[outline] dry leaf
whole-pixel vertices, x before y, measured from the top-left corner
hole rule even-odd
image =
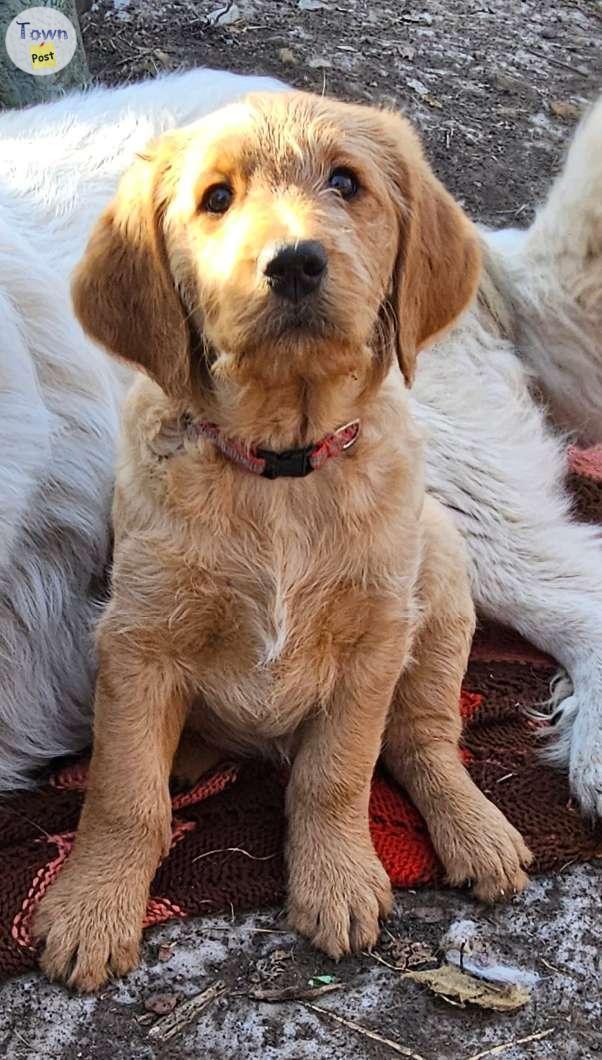
[[[405,973],[406,977],[422,985],[428,986],[435,994],[454,1001],[462,1007],[469,1004],[497,1011],[512,1011],[523,1007],[530,1000],[530,992],[526,987],[515,984],[498,984],[468,975],[458,968],[444,963],[441,967],[430,970],[410,972]]]
[[[297,60],[292,50],[288,46],[280,49],[278,53],[281,61],[288,64],[296,64]]]

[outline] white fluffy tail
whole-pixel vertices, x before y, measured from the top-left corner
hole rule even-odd
[[[578,128],[569,149],[562,172],[554,183],[544,206],[540,209],[530,230],[525,250],[533,261],[544,260],[554,262],[562,279],[570,285],[573,296],[585,305],[595,305],[599,312],[602,307],[602,162],[602,96],[586,114]],[[589,269],[597,261],[597,269]]]
[[[602,442],[602,101],[601,97],[583,119],[570,146],[564,166],[528,232],[523,234],[501,233],[491,239],[494,251],[501,253],[511,283],[511,297],[516,315],[515,341],[521,354],[537,379],[555,421],[586,445]]]

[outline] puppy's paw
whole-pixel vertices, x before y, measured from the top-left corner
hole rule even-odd
[[[532,862],[532,855],[519,833],[496,807],[482,796],[482,805],[471,807],[471,811],[465,820],[454,819],[448,822],[448,828],[437,836],[436,847],[445,867],[448,881],[453,886],[472,882],[474,894],[480,899],[489,902],[509,898],[523,890],[529,881],[524,869]]]
[[[123,976],[137,965],[145,897],[128,890],[127,885],[107,885],[83,878],[76,883],[61,876],[41,902],[33,924],[34,937],[46,942],[39,965],[49,979],[62,981],[78,992],[85,993],[98,990],[109,978]]]
[[[369,949],[377,942],[380,932],[379,919],[388,917],[392,904],[392,892],[388,877],[382,865],[372,850],[347,853],[338,863],[336,858],[309,857],[304,865],[299,858],[300,872],[292,868],[289,885],[288,924],[335,960],[346,954]]]

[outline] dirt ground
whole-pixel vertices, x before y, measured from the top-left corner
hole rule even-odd
[[[394,916],[378,952],[336,965],[284,931],[277,911],[169,924],[148,934],[140,971],[92,999],[77,998],[31,974],[0,989],[0,1053],[10,1060],[155,1060],[189,1058],[386,1058],[399,1055],[427,1060],[471,1060],[495,1054],[510,1060],[593,1060],[602,1054],[602,931],[599,914],[602,865],[569,867],[555,878],[536,880],[526,894],[504,907],[486,910],[464,894],[429,890],[399,893]],[[81,20],[92,74],[110,84],[196,64],[276,75],[298,87],[402,107],[418,124],[438,173],[476,219],[494,226],[525,225],[557,168],[572,127],[583,108],[602,88],[602,4],[597,0],[457,0],[416,2],[363,0],[208,0],[99,0]],[[466,946],[512,968],[511,974],[530,986],[531,998],[519,1012],[500,1014],[436,996],[402,974],[415,958],[436,964],[450,929]],[[226,992],[171,1039],[156,1038],[156,1010],[197,994],[220,980]],[[250,991],[288,988],[302,993],[316,976],[334,977],[340,989],[316,999],[270,1002],[249,998]]]
[[[77,998],[31,974],[0,989],[0,1055],[10,1060],[258,1060],[386,1060],[399,1055],[421,1060],[473,1060],[494,1055],[511,1060],[597,1060],[602,1054],[602,930],[599,913],[602,864],[572,867],[552,878],[533,881],[527,892],[508,905],[488,909],[463,893],[429,890],[399,892],[394,914],[375,953],[336,964],[284,930],[277,910],[246,916],[212,917],[168,924],[147,934],[140,968],[121,983],[112,984],[94,998]],[[479,951],[531,992],[530,1000],[516,1013],[498,1013],[475,1007],[458,1007],[456,999],[439,997],[405,976],[404,969],[433,966],[449,935],[464,951],[465,968]],[[171,1038],[156,1037],[163,1025],[155,1010],[188,1000],[221,981],[226,992]],[[298,998],[318,977],[333,977],[338,989],[315,999],[259,1001],[248,995],[254,991],[290,991]]]
[[[309,0],[113,0],[99,0],[81,21],[91,69],[99,80],[113,84],[191,65],[205,65],[278,76],[296,87],[372,103],[383,103],[403,108],[422,130],[434,168],[475,219],[496,227],[526,223],[557,168],[563,147],[580,111],[602,88],[602,1],[593,0]]]

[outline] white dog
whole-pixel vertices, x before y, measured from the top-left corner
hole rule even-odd
[[[253,89],[283,89],[277,81],[200,70],[115,90],[97,90],[53,104],[0,115],[0,789],[24,784],[48,758],[78,750],[90,740],[93,664],[89,635],[96,609],[95,597],[110,550],[109,519],[114,445],[124,377],[81,332],[69,305],[69,272],[82,254],[91,226],[112,195],[121,172],[156,133],[186,123]],[[602,816],[602,543],[597,530],[574,523],[564,486],[567,431],[587,442],[602,441],[602,100],[579,128],[564,169],[530,230],[484,233],[486,269],[478,300],[450,336],[421,356],[414,392],[414,410],[428,433],[429,488],[453,511],[468,543],[476,601],[482,613],[511,625],[558,660],[567,673],[555,688],[555,723],[547,751],[552,761],[569,768],[572,788],[586,814]]]

